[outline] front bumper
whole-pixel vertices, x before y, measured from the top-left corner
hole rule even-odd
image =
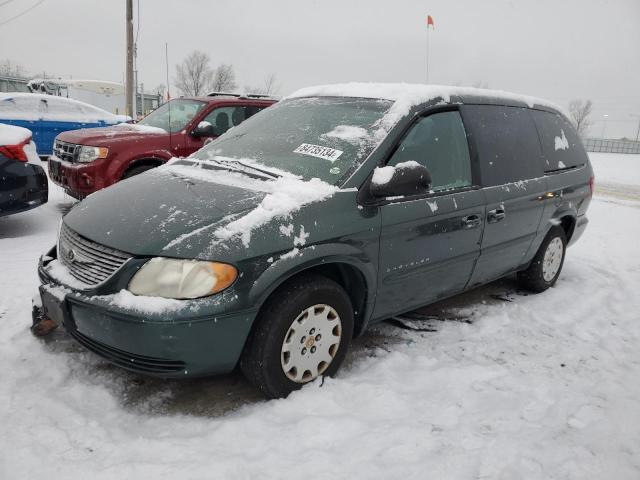
[[[69,194],[76,198],[81,199],[92,193],[108,186],[104,174],[104,161],[97,161],[89,163],[71,163],[60,159],[53,155],[49,159],[48,164],[49,176],[53,182],[65,189]]]
[[[43,256],[38,269],[41,281],[40,292],[44,314],[62,325],[71,336],[88,349],[125,369],[149,375],[170,378],[212,375],[230,372],[236,366],[257,311],[225,312],[225,300],[221,297],[185,301],[182,308],[161,312],[139,311],[118,303],[114,295],[93,295],[70,289],[58,283],[47,272],[46,265],[53,260],[51,256]]]

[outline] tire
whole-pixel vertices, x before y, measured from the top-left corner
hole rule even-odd
[[[521,285],[528,290],[539,293],[544,291],[553,286],[556,282],[561,272],[564,262],[567,242],[564,230],[560,227],[556,226],[550,230],[541,245],[530,265],[526,270],[519,273],[518,278]]]
[[[267,301],[261,311],[243,352],[239,366],[248,380],[269,398],[281,398],[321,376],[332,376],[337,372],[346,355],[354,329],[353,307],[347,294],[339,284],[321,275],[305,275],[288,282],[277,290]]]
[[[122,178],[125,179],[129,178],[142,173],[146,171],[157,167],[154,165],[140,165],[142,166],[138,166],[130,168],[126,171],[125,172]]]

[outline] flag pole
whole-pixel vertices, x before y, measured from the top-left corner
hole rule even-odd
[[[426,82],[428,85],[429,81],[429,27],[427,23],[427,33],[426,54]]]

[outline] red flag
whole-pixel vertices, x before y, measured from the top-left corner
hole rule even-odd
[[[433,19],[430,15],[428,15],[427,20],[427,26],[429,29],[429,25],[430,26],[435,29],[435,27]]]

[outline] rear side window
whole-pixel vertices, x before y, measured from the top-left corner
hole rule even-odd
[[[223,134],[229,129],[240,124],[245,120],[252,116],[264,107],[246,106],[230,106],[228,107],[221,107],[213,110],[202,120],[210,123],[214,126],[215,136],[219,136]]]
[[[537,127],[540,137],[544,159],[544,168],[545,172],[550,172],[572,168],[584,165],[587,161],[587,155],[577,133],[571,124],[564,118],[558,114],[536,110],[531,110],[531,114]]]
[[[478,151],[482,182],[483,186],[495,186],[544,176],[542,165],[542,154],[538,134],[527,108],[489,105],[465,105],[462,109],[466,124],[470,129],[470,138],[474,141]]]
[[[469,151],[464,127],[458,111],[449,111],[432,114],[417,121],[412,127],[398,147],[387,164],[392,166],[409,161],[415,161],[423,165],[430,171],[432,179],[432,190],[438,192],[472,185],[472,180]]]

